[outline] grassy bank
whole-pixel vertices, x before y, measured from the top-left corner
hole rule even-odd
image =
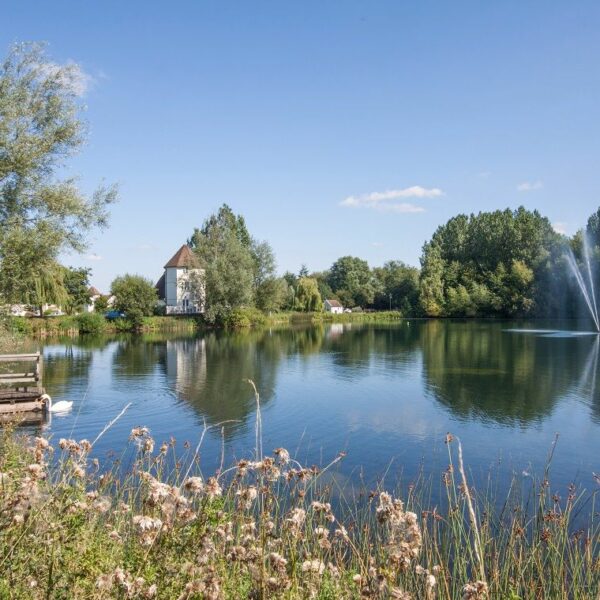
[[[257,455],[206,477],[201,473],[198,449],[178,450],[175,440],[158,446],[144,427],[132,430],[130,440],[135,459],[129,471],[106,470],[90,457],[94,444],[85,440],[60,440],[52,445],[44,438],[23,439],[8,431],[2,436],[0,452],[0,598],[289,598],[487,599],[596,599],[600,590],[599,532],[594,517],[593,495],[586,498],[572,488],[564,499],[554,495],[546,478],[524,497],[511,491],[503,505],[487,491],[481,494],[467,484],[457,443],[448,438],[449,465],[443,479],[448,509],[428,505],[427,487],[419,482],[409,487],[404,498],[379,490],[336,503],[335,511],[329,503],[330,487],[321,483],[323,473],[333,468],[339,457],[322,470],[302,467],[281,448],[263,457],[258,429]],[[573,529],[573,516],[582,509],[592,514],[583,529]]]
[[[227,329],[237,329],[290,326],[300,324],[341,323],[385,323],[396,322],[404,318],[399,311],[363,312],[336,314],[320,312],[315,313],[283,312],[265,314],[255,309],[236,309],[221,326]],[[107,320],[97,314],[83,314],[74,316],[62,316],[37,318],[9,317],[5,319],[7,330],[15,333],[37,338],[64,336],[75,336],[88,333],[97,334],[130,332],[135,328],[125,319]],[[194,332],[207,326],[201,317],[195,318],[176,316],[153,316],[144,318],[141,328],[136,331],[145,332]]]
[[[108,320],[99,315],[91,314],[81,314],[83,315],[35,318],[11,317],[6,319],[6,329],[15,333],[37,338],[64,336],[76,336],[82,334],[91,333],[96,335],[105,333],[109,334],[132,331],[132,325],[124,319]],[[153,316],[144,318],[141,329],[142,332],[172,331],[189,332],[197,331],[199,324],[198,319],[186,317]]]
[[[248,317],[244,326],[256,327],[261,326],[281,326],[301,324],[344,323],[391,323],[400,321],[405,318],[402,312],[398,311],[358,312],[336,314],[324,312],[298,312],[286,311],[265,315],[257,311],[252,311],[251,313],[243,312]]]

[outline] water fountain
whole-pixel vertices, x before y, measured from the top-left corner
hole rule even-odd
[[[566,255],[568,264],[576,280],[582,294],[591,317],[594,322],[597,332],[600,332],[600,321],[598,313],[594,283],[592,273],[588,239],[584,233],[583,240],[583,253],[584,271],[581,270],[570,247]],[[584,275],[587,274],[587,283]]]
[[[586,235],[584,233],[582,245],[582,257],[583,267],[579,265],[572,250],[569,245],[565,255],[568,266],[576,281],[592,320],[595,326],[595,331],[591,332],[587,331],[570,331],[546,329],[508,329],[504,331],[512,333],[532,334],[547,337],[572,337],[592,335],[598,335],[600,332],[600,318],[597,305],[594,281],[592,272],[589,243]]]

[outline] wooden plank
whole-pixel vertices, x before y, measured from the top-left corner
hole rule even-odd
[[[37,380],[33,377],[13,377],[15,378],[4,379],[0,379],[0,384],[5,384],[26,383],[37,383]]]
[[[10,403],[19,401],[34,400],[40,397],[42,395],[37,391],[12,391],[12,390],[8,393],[0,392],[0,403]]]
[[[41,356],[38,352],[34,354],[8,354],[0,355],[0,362],[21,362],[26,361],[37,362]]]
[[[44,422],[45,416],[45,411],[22,411],[24,412],[10,413],[0,413],[0,424],[32,425],[40,425]]]
[[[15,377],[28,377],[37,380],[36,376],[36,372],[32,371],[34,372],[12,373],[1,373],[0,376],[0,380],[6,379],[8,380]]]
[[[3,403],[5,404],[0,404],[0,414],[3,414],[19,412],[36,411],[40,411],[44,410],[44,402],[39,400],[33,400],[35,401],[20,402],[13,404]]]

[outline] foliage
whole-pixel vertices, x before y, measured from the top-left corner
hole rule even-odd
[[[348,499],[337,489],[338,503],[332,503],[332,473],[341,456],[322,468],[304,468],[283,447],[264,457],[258,425],[256,456],[209,475],[201,472],[197,451],[180,449],[175,439],[158,447],[146,427],[134,427],[130,436],[128,468],[96,467],[94,442],[64,438],[53,444],[44,437],[23,438],[8,430],[0,439],[0,596],[19,598],[212,598],[235,599],[239,598],[379,600],[386,598],[437,600],[504,598],[596,598],[600,592],[598,545],[600,533],[594,513],[594,496],[571,486],[567,499],[554,495],[547,478],[525,482],[515,475],[506,498],[494,497],[494,482],[479,492],[466,478],[461,449],[447,434],[449,468],[444,472],[442,505],[430,506],[431,490],[420,477],[405,496],[381,488]]]
[[[550,314],[557,310],[557,298],[553,290],[565,277],[561,264],[564,248],[561,236],[554,231],[549,221],[536,211],[531,212],[521,207],[515,211],[507,210],[468,216],[458,215],[439,227],[430,241],[424,245],[421,261],[420,302],[423,311],[430,316],[475,316],[479,315],[516,316]]]
[[[150,280],[141,276],[137,275],[126,274],[115,279],[111,285],[111,292],[115,297],[114,309],[124,313],[127,321],[137,328],[141,326],[144,317],[151,316],[158,299],[156,289]]]
[[[65,312],[69,315],[82,310],[90,301],[90,296],[88,291],[90,286],[89,278],[92,270],[88,268],[71,268],[64,268],[63,283],[67,296],[64,306]]]
[[[273,278],[275,269],[273,252],[267,242],[258,242],[252,238],[241,215],[235,215],[229,206],[223,205],[216,214],[210,216],[204,223],[201,229],[196,228],[188,243],[194,249],[201,261],[205,270],[203,281],[195,283],[195,287],[203,286],[206,299],[205,317],[209,323],[225,323],[232,310],[253,306],[257,300],[264,306],[268,303],[265,294],[268,287],[267,283]]]
[[[103,314],[107,312],[109,308],[109,304],[108,301],[110,296],[102,295],[95,299],[94,306],[94,310],[96,313]]]
[[[263,282],[257,290],[256,301],[256,307],[266,313],[282,310],[288,306],[290,290],[286,281],[284,278],[271,277]]]
[[[331,289],[339,298],[345,306],[350,307],[371,305],[374,301],[376,289],[375,281],[373,277],[367,261],[354,257],[346,256],[337,260],[330,269],[327,281]]]
[[[315,272],[311,274],[311,277],[317,281],[318,290],[321,297],[324,302],[327,299],[336,299],[336,296],[330,286],[328,282],[329,275],[329,271],[323,271],[321,272]]]
[[[266,317],[260,310],[253,308],[239,308],[233,310],[228,316],[224,326],[230,329],[240,329],[264,325],[266,321]]]
[[[315,279],[308,277],[303,277],[299,279],[295,298],[295,308],[300,311],[309,312],[320,311],[322,308],[322,300],[319,292],[317,283]]]
[[[92,312],[94,313],[82,313],[76,317],[78,325],[79,333],[86,334],[100,334],[104,332],[106,328],[106,320],[102,314]]]
[[[376,283],[376,290],[374,305],[375,309],[400,309],[405,315],[414,314],[417,310],[419,298],[419,270],[400,261],[388,261],[382,267],[372,269]]]
[[[63,277],[57,258],[62,250],[84,250],[86,243],[86,236],[92,228],[107,226],[108,207],[116,198],[116,188],[102,186],[89,199],[80,191],[75,180],[58,178],[66,159],[78,151],[84,142],[84,125],[79,116],[82,106],[80,96],[82,74],[76,64],[61,66],[48,59],[42,46],[34,44],[15,45],[0,67],[0,229],[0,294],[6,302],[25,302],[37,305],[65,300]]]
[[[0,233],[0,296],[5,303],[25,303],[40,308],[44,304],[63,304],[67,299],[67,293],[64,284],[64,270],[57,260],[57,250],[53,236],[48,228],[42,223],[34,230],[29,231],[24,228],[13,228]]]

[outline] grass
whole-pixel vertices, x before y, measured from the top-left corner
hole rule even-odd
[[[372,493],[331,503],[331,479],[321,477],[344,458],[340,455],[322,469],[302,467],[281,447],[263,456],[259,397],[256,393],[256,447],[254,455],[206,476],[201,469],[200,450],[209,429],[204,430],[196,448],[178,449],[174,439],[157,445],[146,428],[138,427],[131,431],[130,448],[111,465],[102,466],[93,456],[94,445],[114,421],[92,442],[25,437],[7,429],[0,439],[0,598],[243,598],[330,599],[345,598],[456,599],[594,599],[600,592],[599,530],[596,520],[595,495],[571,488],[566,499],[552,495],[548,478],[551,455],[544,476],[524,496],[512,485],[501,503],[490,489],[476,490],[468,482],[459,441],[447,435],[448,467],[440,484],[445,496],[444,506],[430,506],[431,484],[420,480],[409,486],[403,498],[379,488]],[[577,513],[589,514],[583,527],[574,527]]]
[[[129,332],[134,329],[131,323],[124,319],[109,321],[94,313],[84,313],[74,316],[63,316],[36,318],[14,317],[6,317],[5,329],[16,334],[26,335],[35,338],[40,338],[62,336],[76,336],[80,334],[92,334]],[[144,318],[141,328],[141,332],[170,331],[185,331],[192,332],[197,330],[199,325],[198,319],[186,317],[175,317],[153,316]]]

